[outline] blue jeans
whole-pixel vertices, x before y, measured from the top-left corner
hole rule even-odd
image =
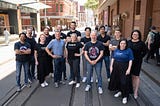
[[[102,61],[100,61],[94,65],[91,65],[87,60],[87,72],[88,70],[87,79],[87,85],[91,85],[91,78],[93,74],[93,68],[95,68],[95,70],[98,80],[98,87],[102,87],[102,78],[101,73],[102,65]]]
[[[54,75],[54,82],[58,82],[62,80],[62,73],[65,67],[65,58],[55,58],[57,59],[53,59],[54,64],[55,68]]]
[[[28,72],[29,66],[28,62],[24,62],[16,61],[16,78],[17,86],[21,87],[21,82],[20,84],[21,78],[20,80],[21,76],[21,71],[23,65],[24,71],[24,80],[25,84],[28,84]]]
[[[106,69],[107,77],[108,78],[110,78],[110,57],[108,56],[103,56],[103,61],[104,59]]]

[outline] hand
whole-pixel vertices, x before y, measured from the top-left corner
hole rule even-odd
[[[130,70],[127,69],[126,74],[127,75],[131,74],[130,73]]]
[[[35,63],[37,66],[39,64],[37,60]]]

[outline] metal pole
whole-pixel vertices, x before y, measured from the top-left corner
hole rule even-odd
[[[45,9],[45,20],[44,18],[45,26],[49,25],[48,24],[46,14],[46,7]],[[45,4],[46,4],[46,0],[45,0]]]

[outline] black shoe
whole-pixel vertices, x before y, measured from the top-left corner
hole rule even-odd
[[[67,77],[64,77],[64,80],[67,80]]]
[[[157,62],[157,66],[160,66],[160,62]]]

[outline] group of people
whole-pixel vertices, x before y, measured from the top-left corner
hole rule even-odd
[[[118,28],[115,29],[114,36],[107,35],[107,32],[105,32],[105,26],[100,26],[97,31],[92,32],[90,27],[85,27],[85,35],[86,36],[82,37],[80,32],[76,30],[76,22],[71,22],[70,26],[70,30],[66,35],[60,31],[62,26],[58,25],[53,36],[49,35],[49,28],[45,27],[43,35],[41,33],[37,44],[35,40],[31,41],[32,37],[27,34],[23,33],[19,33],[20,41],[16,42],[14,48],[16,55],[16,79],[18,88],[17,91],[21,91],[20,77],[22,64],[24,67],[25,80],[24,78],[25,85],[29,85],[28,81],[32,82],[35,77],[35,69],[30,65],[37,66],[37,77],[41,86],[44,87],[48,86],[46,79],[50,72],[54,74],[54,81],[55,87],[59,87],[59,85],[63,80],[67,80],[66,71],[66,63],[68,63],[70,68],[70,74],[68,77],[69,81],[69,85],[76,84],[76,88],[80,87],[81,78],[82,78],[82,82],[86,82],[85,92],[87,92],[91,89],[93,80],[93,72],[95,69],[98,92],[99,94],[103,94],[102,84],[102,65],[104,59],[106,71],[106,77],[108,81],[108,89],[112,91],[116,91],[114,97],[118,97],[122,94],[122,103],[126,104],[130,93],[134,93],[134,98],[137,99],[138,95],[138,91],[140,80],[139,76],[141,68],[142,61],[147,52],[147,47],[141,39],[141,32],[138,30],[132,30],[129,41],[122,37],[120,29]],[[80,64],[81,58],[82,56],[83,69],[80,69]],[[82,75],[80,74],[82,70]]]

